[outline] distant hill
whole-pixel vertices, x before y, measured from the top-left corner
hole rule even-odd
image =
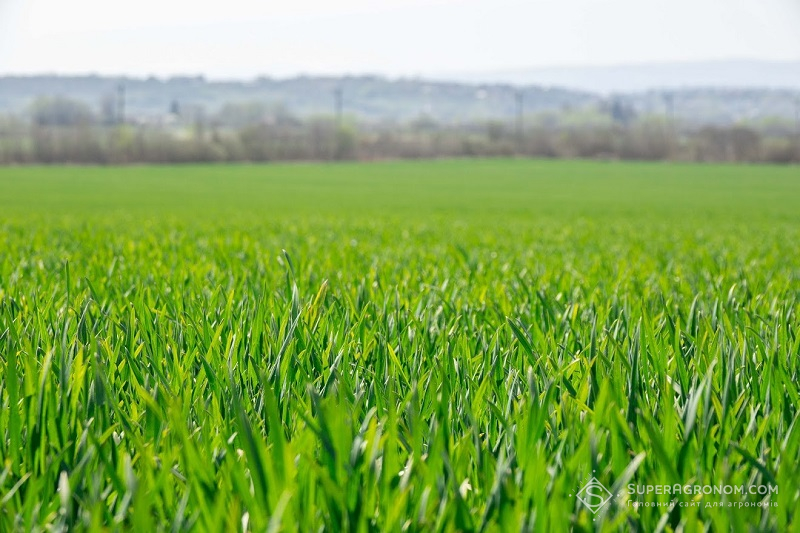
[[[281,109],[290,114],[302,117],[334,114],[336,88],[342,89],[344,113],[363,121],[406,121],[420,119],[451,123],[485,120],[510,120],[516,112],[516,94],[523,94],[525,114],[543,117],[554,114],[576,121],[593,120],[606,114],[612,101],[620,102],[640,115],[665,115],[668,97],[674,102],[674,113],[681,121],[702,124],[727,124],[742,121],[775,121],[793,123],[800,92],[796,89],[734,88],[687,88],[675,90],[634,90],[609,97],[602,93],[537,84],[496,83],[435,81],[423,79],[389,79],[375,76],[331,77],[299,77],[288,79],[261,78],[249,81],[208,81],[201,77],[139,78],[34,76],[30,77],[0,77],[0,113],[25,116],[38,96],[59,96],[81,101],[90,106],[99,116],[116,106],[115,99],[120,85],[124,86],[126,117],[144,121],[162,118],[176,110],[187,110],[210,118],[228,104],[254,104]],[[583,72],[585,84],[592,78],[596,87],[611,88],[614,76],[625,78],[628,87],[645,87],[645,75],[612,75],[614,69]],[[786,86],[796,77],[800,88],[800,73],[781,70]],[[669,69],[661,65],[645,72],[658,73],[667,84]],[[773,80],[780,81],[776,70]],[[734,81],[732,69],[729,81]]]
[[[504,83],[555,86],[597,93],[626,93],[665,89],[723,88],[732,89],[789,89],[800,90],[800,61],[772,62],[749,60],[731,60],[724,61],[685,62],[633,65],[539,68],[442,75],[443,78],[470,83]]]
[[[342,89],[344,112],[369,120],[407,120],[426,115],[445,122],[510,115],[515,109],[515,88],[507,84],[478,87],[468,84],[405,79],[393,80],[370,76],[333,78],[329,77],[300,77],[289,79],[260,78],[252,81],[207,81],[203,78],[137,79],[90,76],[82,77],[62,77],[37,76],[33,77],[0,77],[0,112],[22,113],[37,96],[59,96],[80,100],[99,110],[104,99],[114,98],[119,85],[124,84],[127,110],[130,116],[141,115],[148,116],[166,114],[175,102],[182,108],[203,106],[208,112],[215,112],[230,103],[256,102],[283,107],[290,112],[302,116],[334,113],[334,95],[337,89]],[[571,90],[528,87],[523,89],[529,112],[584,106],[596,100],[596,95]]]

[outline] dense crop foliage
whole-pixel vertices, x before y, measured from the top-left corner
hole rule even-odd
[[[0,529],[249,530],[484,530],[782,531],[800,527],[800,320],[800,174],[793,168],[638,165],[507,161],[321,166],[0,170]],[[630,485],[778,486],[774,494],[628,494]],[[616,496],[595,513],[577,498],[578,492],[592,474]]]

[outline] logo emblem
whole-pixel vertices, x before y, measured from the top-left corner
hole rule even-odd
[[[594,515],[612,499],[613,495],[603,484],[598,481],[596,477],[592,477],[579,491],[576,496]]]

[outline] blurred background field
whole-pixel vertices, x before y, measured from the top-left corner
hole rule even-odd
[[[687,220],[707,227],[702,221],[712,215],[730,223],[753,224],[796,221],[800,183],[797,168],[775,166],[508,160],[452,160],[418,162],[258,165],[131,167],[12,167],[0,169],[0,206],[7,221],[22,215],[90,217],[106,214],[132,215],[140,212],[156,219],[191,213],[197,221],[225,223],[228,218],[213,216],[221,214],[265,220],[312,214],[328,214],[347,219],[372,219],[376,216],[409,216],[409,224],[443,212],[467,221],[486,215],[521,217],[533,222],[550,221],[567,223],[581,216],[608,220],[629,217],[677,223]]]

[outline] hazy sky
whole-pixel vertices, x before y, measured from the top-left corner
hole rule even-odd
[[[600,65],[671,61],[746,58],[777,60],[800,59],[800,0],[381,0],[305,0],[279,1],[229,0],[214,3],[184,0],[0,0],[0,74],[58,72],[146,75],[203,74],[213,77],[250,77],[262,74],[283,76],[300,73],[378,73],[392,75],[427,75],[557,65]]]

